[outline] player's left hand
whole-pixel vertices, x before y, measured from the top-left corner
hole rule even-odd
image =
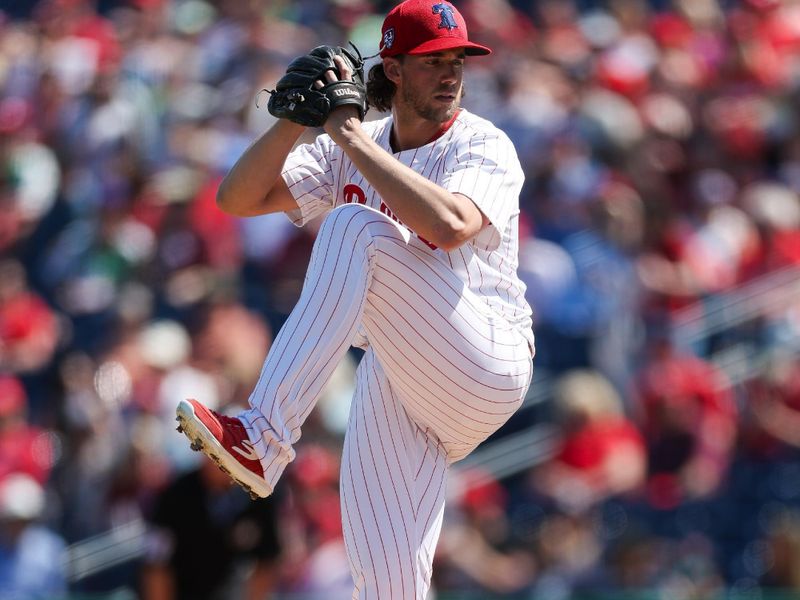
[[[323,126],[331,113],[340,107],[346,106],[354,108],[359,119],[363,120],[368,107],[363,76],[363,59],[343,47],[320,46],[315,48],[307,55],[296,58],[289,66],[286,73],[278,82],[275,90],[271,92],[268,108],[271,114],[279,118],[285,118],[305,126]]]

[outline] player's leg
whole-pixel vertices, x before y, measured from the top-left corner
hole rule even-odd
[[[416,424],[433,431],[445,446],[450,463],[461,459],[500,427],[520,406],[532,378],[531,350],[524,336],[488,308],[482,300],[471,293],[453,270],[442,265],[438,258],[412,242],[408,244],[383,245],[376,250],[371,283],[362,319],[367,336],[397,395]]]
[[[357,389],[351,410],[342,459],[341,486],[343,531],[355,583],[354,600],[396,599],[425,600],[430,585],[432,562],[443,516],[447,458],[443,447],[431,432],[423,430],[412,420],[395,394],[373,351],[369,349],[359,365]]]
[[[300,437],[300,426],[312,409],[323,387],[362,324],[395,389],[415,423],[433,430],[446,447],[450,461],[460,459],[507,420],[519,405],[532,373],[526,340],[472,296],[456,274],[409,237],[409,232],[378,212],[356,204],[337,208],[325,220],[318,234],[301,298],[273,343],[250,401],[251,409],[241,415],[234,425],[219,424],[186,402],[177,409],[183,427],[196,444],[232,473],[233,477],[262,496],[269,493],[294,455],[292,445]],[[249,439],[238,443],[242,423]]]
[[[342,483],[343,519],[346,542],[356,584],[354,598],[424,598],[430,584],[431,565],[441,525],[447,465],[463,457],[498,428],[517,410],[531,379],[531,355],[526,339],[472,296],[451,269],[414,242],[383,237],[374,243],[370,279],[361,319],[370,347],[359,368],[358,390],[351,411],[343,460]]]
[[[300,438],[301,426],[313,408],[324,386],[353,341],[360,324],[374,265],[375,247],[390,244],[406,244],[410,233],[380,212],[355,204],[338,207],[327,216],[318,233],[301,295],[294,309],[276,337],[264,364],[260,378],[249,399],[251,409],[240,416],[255,447],[269,485],[274,487],[285,467],[294,457],[293,444]]]
[[[324,221],[317,236],[300,298],[275,339],[265,360],[259,380],[249,399],[251,409],[232,419],[210,411],[194,400],[182,401],[177,408],[179,427],[192,441],[192,447],[206,453],[253,495],[266,496],[270,494],[286,466],[296,456],[292,446],[299,439],[301,426],[314,406],[324,386],[356,336],[371,279],[376,246],[388,244],[407,244],[410,235],[408,231],[378,211],[356,204],[335,208]]]

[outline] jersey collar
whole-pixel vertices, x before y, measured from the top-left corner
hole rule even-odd
[[[459,107],[455,114],[447,122],[443,123],[430,139],[422,146],[427,145],[437,140],[445,134],[452,126],[464,108]],[[393,154],[398,154],[403,153],[394,150],[391,139],[392,139],[393,122],[390,119],[386,132],[386,143],[388,147]]]
[[[460,114],[462,109],[459,107],[450,120],[442,124],[441,126],[428,141],[426,145],[431,143],[443,136],[451,127],[454,123]]]

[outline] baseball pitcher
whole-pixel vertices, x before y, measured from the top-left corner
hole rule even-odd
[[[343,450],[341,480],[343,530],[358,599],[424,599],[430,586],[432,561],[443,518],[447,469],[503,425],[521,404],[531,380],[534,343],[524,285],[517,277],[519,196],[524,176],[509,138],[488,121],[461,108],[463,71],[467,57],[489,55],[491,49],[469,41],[464,17],[450,3],[433,0],[407,0],[394,8],[383,21],[380,57],[364,84],[363,61],[355,50],[322,46],[294,60],[271,93],[268,108],[279,120],[246,150],[218,188],[218,206],[233,215],[246,216],[282,211],[298,226],[323,215],[300,299],[272,345],[246,411],[235,417],[220,415],[193,399],[180,402],[177,411],[180,431],[253,495],[269,496],[293,455],[302,425],[341,358],[353,345],[364,349]],[[307,125],[325,128],[312,144],[295,145]],[[363,122],[368,105],[391,113],[385,119]]]

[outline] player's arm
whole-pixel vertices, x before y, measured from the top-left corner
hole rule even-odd
[[[362,174],[401,221],[426,240],[447,251],[456,249],[474,237],[489,221],[472,200],[464,195],[450,192],[427,179],[401,163],[379,146],[362,129],[360,120],[354,110],[348,107],[343,107],[331,113],[325,124],[325,130],[347,155]],[[349,77],[347,66],[337,59],[343,80]]]
[[[237,161],[223,180],[218,189],[216,200],[220,209],[230,214],[245,217],[284,211],[296,210],[298,206],[281,175],[285,160],[306,127],[281,118],[248,148]]]
[[[400,220],[421,237],[447,251],[456,249],[471,239],[489,222],[472,200],[462,194],[452,193],[422,176],[398,161],[365,134],[357,117],[348,115],[344,109],[331,114],[326,125],[326,130]]]
[[[341,96],[341,85],[328,87],[340,92],[330,97],[310,89],[321,73],[337,66],[331,61],[334,55],[347,55],[350,64],[362,65],[363,61],[343,49],[326,46],[319,46],[306,55],[298,57],[290,63],[285,74],[278,80],[274,90],[270,90],[268,111],[279,120],[246,150],[227,175],[219,187],[217,195],[217,204],[223,211],[239,216],[251,216],[282,211],[287,212],[297,210],[298,205],[281,175],[286,161],[305,127],[321,125],[331,107],[343,102],[360,104],[360,97],[355,100],[349,95]],[[366,110],[366,100],[361,108],[361,118]],[[352,74],[354,69],[348,69],[348,79]]]

